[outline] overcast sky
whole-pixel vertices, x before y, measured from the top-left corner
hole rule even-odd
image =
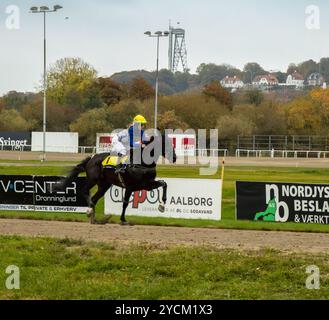
[[[329,56],[329,2],[325,0],[169,0],[62,0],[55,1],[40,0],[0,0],[0,95],[10,90],[25,91],[33,91],[41,79],[43,63],[43,23],[41,15],[27,12],[32,5],[50,5],[59,4],[64,7],[63,11],[48,15],[48,62],[52,63],[63,57],[80,57],[94,66],[98,71],[100,76],[109,76],[116,72],[140,69],[155,70],[156,41],[143,35],[145,30],[155,31],[168,29],[169,20],[181,22],[181,26],[186,29],[186,38],[188,53],[188,64],[193,74],[199,64],[212,62],[217,64],[226,63],[242,68],[246,62],[259,62],[265,69],[285,71],[290,62],[299,62],[309,59],[319,60],[321,56]],[[319,5],[321,15],[321,30],[308,30],[305,25],[306,16],[305,10],[308,5]],[[10,30],[6,29],[6,9],[8,5],[17,5],[20,9],[20,30]],[[161,41],[161,57],[160,64],[164,69],[168,64],[168,39]]]

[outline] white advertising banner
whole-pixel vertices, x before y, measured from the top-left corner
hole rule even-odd
[[[162,188],[148,192],[144,191],[135,192],[131,197],[129,206],[126,212],[127,216],[163,217],[168,218],[196,219],[215,220],[221,220],[221,207],[222,193],[221,180],[199,179],[182,179],[164,178],[168,185],[166,209],[164,213],[159,212],[158,207],[162,198],[163,192]],[[105,194],[105,214],[121,215],[124,195],[125,190],[114,186]]]
[[[46,152],[69,153],[79,153],[79,134],[71,132],[46,132]],[[39,152],[43,150],[43,132],[32,132],[32,152]]]

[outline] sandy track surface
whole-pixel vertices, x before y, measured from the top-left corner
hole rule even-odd
[[[329,243],[329,234],[281,232],[246,231],[238,230],[203,229],[187,228],[144,226],[131,226],[123,227],[119,225],[110,224],[106,225],[91,225],[87,223],[23,220],[0,219],[0,235],[16,235],[36,237],[67,238],[88,241],[92,241],[110,243],[116,243],[120,245],[124,245],[130,243],[152,244],[161,246],[190,245],[194,246],[201,245],[211,245],[220,248],[228,248],[244,250],[257,250],[263,248],[270,248],[282,251],[289,252],[328,253]]]

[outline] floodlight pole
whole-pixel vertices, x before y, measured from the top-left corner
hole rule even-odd
[[[157,129],[158,109],[158,105],[159,85],[159,53],[160,41],[160,37],[165,37],[169,36],[169,32],[168,31],[162,32],[159,31],[157,32],[153,35],[149,31],[144,34],[150,37],[156,37],[157,39],[157,53],[156,72],[155,92],[155,98],[154,117],[154,129]]]
[[[47,118],[46,112],[47,110],[47,61],[46,48],[47,50],[46,44],[47,46],[46,39],[46,12],[44,12],[44,58],[43,87],[43,138],[43,149],[42,162],[46,162],[46,136],[47,122],[46,124]]]
[[[44,162],[46,161],[46,141],[47,119],[47,49],[46,30],[47,32],[46,25],[46,15],[47,13],[56,12],[61,9],[63,8],[57,4],[52,11],[50,8],[44,6],[39,8],[37,7],[32,7],[30,12],[33,13],[43,13],[44,33],[44,53],[43,80],[43,138],[42,157],[41,161]]]
[[[156,131],[157,127],[158,109],[158,101],[159,83],[159,53],[160,37],[158,34],[157,39],[157,56],[156,73],[156,78],[155,95],[155,111],[154,128]]]

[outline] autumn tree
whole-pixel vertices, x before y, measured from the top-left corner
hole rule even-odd
[[[289,134],[304,135],[314,135],[321,134],[324,128],[322,126],[321,108],[319,103],[315,103],[308,95],[304,97],[300,97],[296,99],[289,103],[286,107],[286,112],[287,122]]]
[[[174,109],[163,113],[158,116],[158,129],[161,130],[170,129],[177,130],[175,129],[180,129],[184,131],[188,129],[188,125],[176,116]]]
[[[300,73],[300,72],[297,65],[295,63],[291,63],[291,65],[290,63],[287,70],[287,74],[291,74],[295,72],[296,71]]]
[[[80,107],[82,109],[94,107],[98,107],[99,101],[97,98],[97,89],[96,91],[92,83],[96,80],[97,72],[93,67],[79,58],[65,58],[59,60],[52,66],[48,72],[47,85],[47,93],[49,98],[63,105],[72,105]]]
[[[79,115],[79,109],[70,106],[61,105],[54,101],[48,99],[47,104],[47,130],[57,132],[65,132],[69,130],[69,126]],[[31,130],[40,131],[42,130],[43,118],[43,104],[42,97],[40,96],[32,102],[26,105],[22,108],[21,115],[28,123]]]
[[[283,109],[281,105],[276,104],[270,101],[265,101],[260,105],[256,108],[255,119],[255,125],[256,129],[254,133],[264,135],[285,135],[287,132],[286,116]]]
[[[25,131],[30,130],[30,128],[29,124],[21,115],[17,110],[11,109],[3,109],[0,113],[0,131]]]
[[[287,78],[287,74],[283,72],[277,71],[279,72],[274,72],[273,75],[278,79],[279,83],[286,83]]]
[[[312,60],[305,61],[298,65],[298,69],[301,74],[302,74],[304,78],[306,78],[312,74],[312,73],[320,71],[319,70],[319,64],[315,62],[315,61],[311,59]]]
[[[319,88],[310,92],[309,95],[313,102],[316,104],[320,105],[320,110],[319,110],[322,121],[322,127],[329,131],[329,89],[324,89],[326,90],[320,89]]]
[[[322,58],[320,61],[320,63],[319,70],[322,75],[327,83],[329,83],[329,58]]]
[[[130,97],[133,98],[137,99],[141,101],[144,101],[154,96],[155,94],[153,87],[143,78],[139,77],[134,79],[131,83],[129,87]]]
[[[21,111],[24,106],[29,103],[35,100],[38,95],[37,93],[24,92],[10,91],[1,98],[1,103],[4,108],[9,109],[14,109],[18,111]]]
[[[257,106],[261,104],[263,102],[264,98],[264,97],[261,91],[257,89],[254,89],[246,91],[245,96],[245,102],[248,104],[253,104]]]
[[[108,121],[108,110],[105,108],[95,108],[97,109],[92,109],[85,112],[81,114],[79,118],[70,125],[70,132],[78,132],[79,136],[83,143],[87,145],[94,146],[96,139],[96,133],[110,132],[114,129]]]
[[[127,126],[133,122],[133,118],[138,114],[143,112],[141,112],[141,102],[137,100],[130,99],[128,100],[124,100],[115,105],[111,108],[109,110],[107,114],[107,118],[112,127],[115,129],[127,128]]]
[[[101,77],[96,80],[94,84],[98,90],[99,96],[103,103],[104,103],[108,106],[111,106],[119,102],[124,98],[125,94],[123,87],[123,86],[116,82],[110,78],[103,78]]]
[[[4,98],[0,98],[0,112],[5,109],[5,105],[3,99]]]
[[[176,92],[182,92],[188,89],[189,87],[189,80],[191,77],[191,75],[189,73],[185,72],[184,73],[180,72],[176,72],[175,75],[175,84]]]
[[[209,84],[205,86],[203,90],[203,94],[207,97],[211,97],[215,99],[220,103],[229,107],[231,107],[233,102],[232,97],[232,95],[226,89],[222,87],[220,83],[216,81],[214,81]]]
[[[251,120],[244,117],[242,116],[226,115],[222,117],[218,120],[217,126],[218,130],[220,139],[229,140],[234,140],[239,136],[247,136],[252,134],[254,129],[254,124]]]
[[[267,73],[259,64],[254,62],[250,62],[245,65],[243,71],[243,81],[246,83],[252,83],[253,79],[258,75],[263,75]]]
[[[188,128],[196,130],[201,129],[211,129],[215,128],[219,116],[229,113],[229,108],[212,98],[199,94],[176,94],[176,95],[160,97],[159,102],[159,115],[169,111],[174,111],[179,120],[188,125]],[[152,101],[148,101],[145,105],[146,111],[149,112],[145,114],[148,116],[153,116],[154,107]]]

